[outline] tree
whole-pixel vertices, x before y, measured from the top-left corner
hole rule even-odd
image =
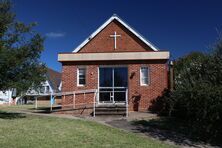
[[[37,87],[45,78],[45,65],[40,62],[40,56],[43,49],[43,44],[44,40],[42,36],[37,32],[33,31],[33,27],[36,26],[36,23],[32,23],[27,25],[23,23],[16,20],[16,15],[12,12],[11,7],[12,9],[12,3],[8,0],[1,0],[0,3],[0,90],[5,90],[15,88],[20,92],[25,91],[32,86],[33,87]]]
[[[202,74],[203,70],[204,62],[206,59],[207,57],[208,56],[200,52],[193,52],[188,55],[178,59],[179,60],[176,60],[174,65],[175,75],[175,85],[176,89],[179,89],[186,90],[193,87],[198,83],[200,82],[201,83],[203,82],[203,78],[201,74]]]
[[[165,91],[161,97],[154,101],[153,106],[158,106],[157,112],[161,115],[165,115],[172,116],[185,122],[189,128],[190,135],[196,135],[195,137],[203,140],[210,141],[214,141],[220,142],[222,137],[222,38],[216,42],[212,49],[209,53],[195,52],[189,54],[176,60],[174,65],[175,79],[175,90],[171,91],[169,90]]]

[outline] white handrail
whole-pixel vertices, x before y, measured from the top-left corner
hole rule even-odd
[[[73,109],[75,109],[75,92],[73,92]]]
[[[93,117],[95,117],[95,113],[96,109],[95,111],[96,105],[96,100],[98,91],[97,89],[94,95],[94,104],[93,113]]]
[[[75,92],[75,94],[89,93],[95,92],[98,90],[96,89],[91,89],[87,90],[83,90],[75,91],[73,92],[74,91],[68,92],[54,93],[56,95],[61,95],[59,94],[64,95],[71,95]]]
[[[126,116],[127,118],[129,114],[128,113],[128,89],[126,89]]]
[[[62,105],[65,106],[70,106],[72,105],[74,110],[75,108],[76,104],[77,106],[76,101],[76,95],[79,94],[84,94],[84,100],[85,98],[85,94],[90,93],[94,93],[93,102],[81,103],[77,104],[79,105],[88,104],[93,104],[93,117],[95,117],[96,107],[96,99],[98,94],[98,90],[96,89],[92,89],[88,90],[84,90],[76,91],[68,92],[64,92],[60,93],[63,98],[64,96],[64,100],[65,100],[65,96],[68,95],[73,95],[73,104],[70,105]],[[126,117],[130,116],[129,115],[129,111],[128,106],[129,108],[128,93],[128,89],[126,89],[125,94],[126,101],[125,99],[126,107]],[[117,91],[120,92],[125,92],[123,91]],[[59,93],[54,93],[57,94]]]
[[[65,96],[69,95],[73,95],[73,104],[70,105],[62,105],[65,106],[70,106],[72,105],[72,108],[75,109],[76,107],[76,105],[92,104],[93,104],[93,115],[95,118],[95,111],[96,103],[96,99],[98,91],[97,89],[91,89],[89,90],[82,90],[69,92],[55,93],[52,95],[60,95],[65,98]],[[87,93],[94,93],[94,95],[93,102],[81,103],[77,104],[76,101],[76,95],[81,94],[83,94],[84,95],[84,99],[85,101],[85,94],[89,94]]]
[[[54,96],[70,95],[71,95],[75,92],[75,94],[80,94],[85,92],[86,93],[91,93],[96,91],[98,89],[90,89],[88,90],[83,90],[75,91],[73,92],[74,91],[66,92],[60,92],[56,93],[52,92],[51,94],[51,92],[47,93],[27,93],[24,95],[29,96],[50,96],[52,94]]]

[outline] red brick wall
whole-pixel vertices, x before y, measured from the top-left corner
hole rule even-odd
[[[131,111],[134,110],[144,111],[148,109],[151,104],[151,100],[156,98],[161,95],[162,91],[167,87],[167,68],[166,64],[167,60],[154,60],[138,61],[103,61],[97,62],[93,61],[83,62],[63,62],[62,79],[62,92],[73,91],[91,89],[97,89],[98,85],[98,65],[126,65],[128,68],[128,75],[129,97],[129,108]],[[145,44],[122,25],[118,21],[113,21],[107,26],[98,34],[85,45],[79,52],[73,54],[92,52],[135,52],[133,51],[148,52],[153,51],[150,47]],[[151,82],[149,86],[140,86],[140,69],[141,65],[145,65],[150,67],[151,73]],[[77,87],[77,69],[78,65],[85,65],[87,68],[86,86],[81,87]],[[73,96],[66,96],[62,104],[65,109],[65,105],[70,104],[72,108]],[[76,98],[77,103],[86,102],[91,102],[93,98],[91,93],[86,100],[83,100],[83,97],[79,96]],[[109,36],[115,32],[115,31],[122,36],[117,38],[117,49],[114,49],[114,39]],[[135,76],[131,77],[131,73],[135,72]],[[138,100],[136,101],[135,97],[136,95]]]
[[[86,71],[87,75],[86,82],[87,84],[88,85],[84,86],[77,87],[77,71],[78,65],[75,65],[75,63],[71,63],[67,64],[63,64],[62,75],[62,90],[63,92],[72,91],[91,89],[97,89],[98,81],[97,77],[98,75],[97,70],[97,66],[95,65],[89,65],[85,66],[87,67]]]
[[[78,65],[68,64],[63,64],[62,75],[62,92],[66,92],[82,90],[97,89],[98,81],[97,77],[98,77],[97,68],[98,67],[94,65],[90,65],[86,66],[86,71],[87,75],[86,80],[86,85],[84,86],[77,86],[77,71]],[[83,95],[84,94],[77,94],[75,97],[75,107],[82,107],[86,106],[82,103],[88,102],[86,103],[91,103],[94,101],[93,98],[94,94],[92,93],[90,93],[85,95],[85,99]],[[68,95],[70,96],[63,96],[62,101],[63,99],[62,104],[63,108],[75,108],[73,107],[74,101],[74,96],[72,95]],[[91,105],[92,107],[92,104]]]
[[[127,29],[117,21],[113,21],[98,34],[87,44],[79,51],[80,53],[87,52],[115,52],[134,51],[153,51],[150,47],[145,44]],[[121,35],[121,37],[117,37],[117,49],[114,49],[114,39],[109,36],[112,35],[113,35],[115,31],[116,31],[118,35]]]
[[[73,91],[91,89],[97,89],[98,85],[98,65],[124,65],[128,67],[128,81],[129,95],[128,93],[129,99],[129,111],[147,111],[151,104],[151,101],[161,95],[162,91],[167,87],[167,68],[166,61],[157,60],[159,61],[133,61],[129,62],[125,61],[109,62],[89,62],[81,63],[81,65],[85,65],[87,70],[86,82],[86,86],[77,87],[77,68],[80,63],[63,63],[62,82],[62,92]],[[140,86],[140,66],[146,66],[150,68],[150,84],[147,86]],[[88,94],[84,100],[82,95],[76,96],[76,104],[86,102],[93,102],[93,94]],[[63,97],[63,107],[69,104],[72,108],[73,100],[73,96],[66,96],[65,99]],[[133,75],[132,77],[132,73],[136,73]]]
[[[167,88],[168,84],[167,77],[167,65],[165,64],[131,64],[133,65],[129,65],[128,68],[129,75],[132,73],[134,73],[136,74],[132,77],[129,76],[128,82],[129,80],[129,110],[134,111],[147,111],[152,104],[151,105],[151,101],[155,99],[159,96],[161,96],[164,89]],[[145,66],[149,67],[150,71],[150,82],[148,86],[140,86],[140,68],[141,66]]]

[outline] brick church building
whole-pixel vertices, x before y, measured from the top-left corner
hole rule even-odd
[[[163,90],[168,87],[168,69],[169,51],[161,51],[116,15],[113,15],[84,41],[70,53],[60,53],[58,56],[58,61],[62,63],[62,92],[74,92],[92,90],[92,89],[97,90],[97,94],[95,100],[96,107],[102,106],[111,107],[120,105],[127,107],[127,111],[147,111],[151,105],[151,101],[155,99],[162,94]],[[75,95],[68,95],[63,97],[62,102],[62,109],[75,105],[75,107],[79,104],[90,104],[93,100],[93,94],[81,94]]]

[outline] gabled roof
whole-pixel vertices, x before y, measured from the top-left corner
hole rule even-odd
[[[146,39],[140,34],[137,32],[131,27],[126,23],[118,16],[115,14],[112,16],[102,25],[94,32],[85,40],[77,47],[72,51],[75,53],[76,53],[83,47],[93,38],[100,32],[109,24],[114,20],[116,20],[129,30],[131,32],[143,42],[147,45],[152,49],[155,51],[158,51],[157,47],[154,46],[151,42]]]
[[[61,79],[61,73],[58,72],[52,69],[47,67],[47,73],[46,71],[47,80],[49,81],[50,85],[54,91],[55,90],[58,91],[59,85],[60,87]]]

